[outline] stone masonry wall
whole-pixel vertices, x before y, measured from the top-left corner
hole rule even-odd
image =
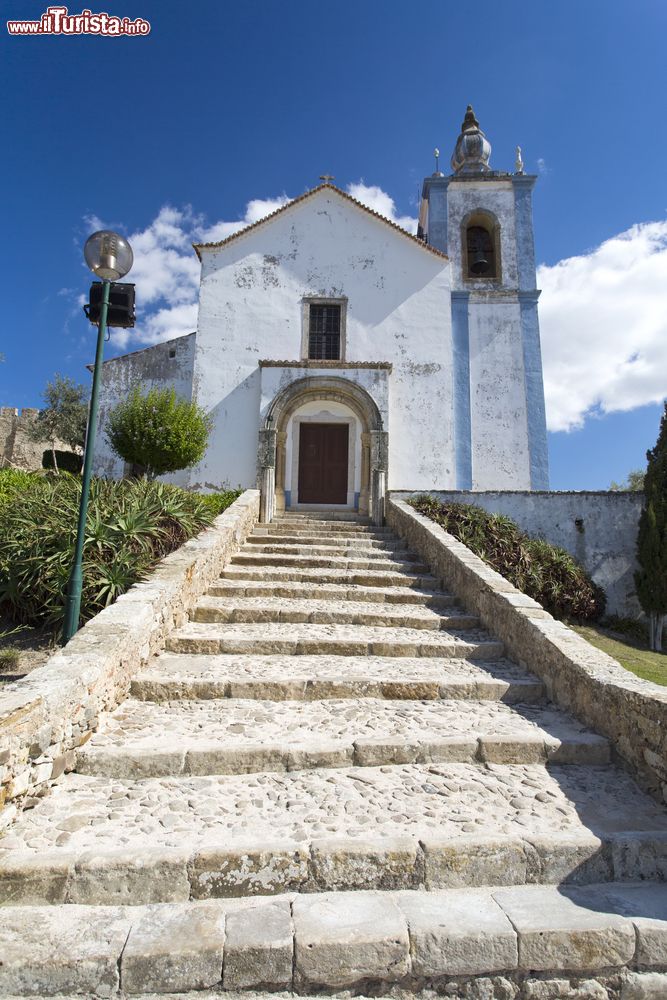
[[[610,740],[618,758],[634,775],[645,789],[661,802],[667,801],[667,688],[640,679],[624,669],[611,657],[593,647],[562,623],[557,621],[534,600],[520,592],[441,527],[415,511],[403,501],[391,499],[386,504],[387,523],[430,565],[434,575],[445,581],[469,611],[477,612],[486,627],[504,643],[509,656],[542,679],[550,699]]]
[[[11,407],[1,407],[0,412],[0,468],[13,467],[28,471],[41,470],[43,453],[51,446],[49,441],[34,442],[29,436],[29,429],[40,411],[36,408],[24,408],[20,411]],[[56,449],[64,451],[73,450],[64,442],[56,441]]]
[[[637,568],[635,551],[638,522],[643,502],[643,493],[616,491],[494,491],[480,492],[458,491],[426,491],[443,502],[455,502],[472,504],[492,513],[508,516],[532,537],[538,537],[567,550],[607,593],[607,613],[631,617],[641,616],[641,609],[635,593],[634,572]],[[393,499],[404,499],[417,493],[413,491],[392,491]]]
[[[63,648],[25,678],[3,688],[0,697],[0,828],[10,823],[20,808],[29,807],[65,772],[74,768],[76,749],[85,743],[97,727],[100,712],[111,710],[127,697],[133,673],[152,655],[162,650],[168,632],[185,621],[189,611],[219,575],[221,568],[244,541],[259,516],[259,492],[249,489],[206,530],[163,559],[146,581],[136,584],[113,604],[91,619]]]

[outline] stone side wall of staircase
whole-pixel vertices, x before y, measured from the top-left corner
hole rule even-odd
[[[621,761],[625,763],[646,790],[661,802],[667,802],[667,689],[635,677],[605,653],[596,649],[554,618],[536,602],[519,591],[442,528],[400,500],[388,500],[386,506],[387,522],[431,567],[433,573],[445,581],[469,611],[478,614],[482,622],[504,643],[508,653],[520,666],[528,666],[544,682],[549,699],[573,714],[582,722],[608,738]]]
[[[28,677],[3,688],[0,703],[0,830],[12,822],[20,808],[32,805],[56,781],[74,768],[77,749],[86,743],[96,729],[101,712],[112,710],[128,696],[133,673],[164,647],[168,633],[186,620],[194,605],[216,579],[220,569],[242,545],[258,517],[259,491],[248,490],[205,531],[162,560],[147,581],[137,585],[86,624],[67,645]]]

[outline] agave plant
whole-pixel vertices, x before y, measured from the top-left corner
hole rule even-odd
[[[238,496],[237,491],[222,494],[216,507],[209,499],[168,484],[141,480],[121,481],[93,480],[85,536],[83,573],[84,579],[81,610],[84,621],[110,603],[148,573],[157,560],[197,533]],[[15,622],[59,628],[62,621],[64,598],[72,563],[81,486],[80,477],[64,474],[58,477],[32,476],[23,489],[12,489],[11,503],[2,504],[2,477],[0,473],[0,606]]]

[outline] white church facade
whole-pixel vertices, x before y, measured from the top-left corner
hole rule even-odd
[[[104,435],[104,415],[133,385],[174,385],[179,394],[193,399],[212,416],[213,428],[204,461],[174,478],[185,486],[207,488],[260,486],[263,520],[283,509],[316,506],[355,509],[380,521],[386,490],[541,490],[549,488],[531,201],[535,176],[495,171],[489,167],[490,146],[469,107],[452,159],[453,174],[435,173],[424,180],[418,234],[411,235],[329,183],[323,183],[257,223],[220,242],[195,246],[202,265],[197,333],[104,363],[97,472],[118,477],[123,465],[110,451]]]

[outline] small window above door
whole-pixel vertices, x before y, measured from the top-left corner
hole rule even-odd
[[[345,320],[346,300],[308,299],[304,301],[304,325],[302,345],[302,358],[310,360],[331,361],[344,360],[345,350]]]

